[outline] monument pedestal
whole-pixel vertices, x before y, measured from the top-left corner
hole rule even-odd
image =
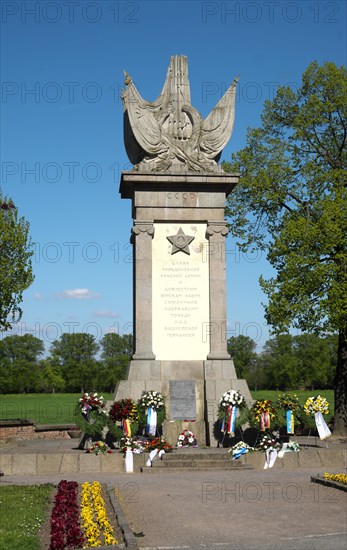
[[[239,389],[247,401],[252,401],[246,381],[237,379],[233,362],[227,351],[226,326],[226,286],[225,241],[228,231],[224,217],[226,198],[238,181],[238,175],[220,173],[208,174],[184,172],[157,174],[133,171],[123,173],[120,188],[121,196],[132,200],[133,229],[132,240],[134,255],[134,354],[129,366],[127,380],[119,382],[114,396],[116,400],[126,398],[139,399],[144,390],[157,390],[165,396],[168,418],[164,426],[165,437],[174,445],[187,420],[200,444],[214,445],[213,424],[217,418],[218,403],[223,393],[229,389]]]

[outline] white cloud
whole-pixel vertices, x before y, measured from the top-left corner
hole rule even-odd
[[[78,288],[76,289],[69,289],[65,290],[61,293],[59,295],[60,298],[69,299],[85,300],[96,299],[100,297],[100,294],[92,291],[86,288]]]
[[[93,312],[94,316],[100,318],[115,318],[119,316],[119,314],[113,311],[109,310],[99,310]]]
[[[35,292],[34,295],[34,299],[36,300],[40,300],[41,298],[41,294],[39,292]]]

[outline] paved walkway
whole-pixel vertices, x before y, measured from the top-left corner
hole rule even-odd
[[[138,547],[142,549],[229,550],[278,550],[347,550],[346,530],[347,504],[345,492],[311,483],[309,478],[323,473],[326,469],[332,473],[343,472],[344,468],[335,466],[331,468],[309,468],[232,471],[202,471],[150,474],[101,473],[103,472],[66,474],[63,478],[80,482],[96,480],[103,482],[114,488],[131,529],[137,536]],[[10,442],[0,447],[0,453],[75,453],[79,440],[34,440]],[[62,478],[62,474],[39,476],[4,476],[0,478],[0,487],[13,484],[58,483]],[[335,437],[328,440],[328,451],[346,449],[346,441]],[[315,439],[298,438],[302,448],[308,443],[318,449],[326,449],[325,443]],[[203,452],[203,449],[192,449],[187,452]]]
[[[142,474],[84,474],[66,475],[66,479],[82,482],[96,479],[114,487],[131,529],[136,535],[139,548],[147,549],[234,550],[293,550],[333,550],[346,550],[347,493],[310,482],[310,476],[324,473],[313,469],[300,469],[295,471],[269,470],[182,472],[175,474],[146,475]],[[0,485],[53,482],[58,483],[62,476],[40,476],[7,478],[3,476]]]

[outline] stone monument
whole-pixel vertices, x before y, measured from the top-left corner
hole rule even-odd
[[[168,419],[164,424],[164,435],[172,443],[176,443],[178,435],[185,427],[193,431],[201,445],[215,444],[213,430],[219,399],[227,389],[238,389],[249,402],[251,397],[246,381],[237,378],[233,362],[227,351],[226,324],[226,285],[225,240],[228,230],[224,216],[226,199],[238,181],[238,175],[224,173],[217,162],[233,131],[237,78],[205,120],[191,104],[187,57],[183,56],[172,56],[163,90],[155,102],[149,102],[142,99],[130,76],[125,72],[125,89],[122,94],[124,113],[124,138],[127,154],[134,167],[132,171],[122,173],[120,187],[121,198],[132,200],[133,227],[131,240],[134,254],[134,353],[129,365],[127,379],[117,384],[114,399],[130,398],[137,400],[145,389],[158,391],[165,395]]]

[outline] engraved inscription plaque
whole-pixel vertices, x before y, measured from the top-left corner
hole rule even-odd
[[[155,230],[152,245],[152,305],[153,352],[158,360],[205,360],[209,352],[209,339],[206,335],[206,329],[209,325],[209,279],[208,244],[206,237],[207,224],[203,223],[154,223]]]
[[[170,420],[196,420],[196,384],[194,380],[170,380],[169,384],[170,392]]]

